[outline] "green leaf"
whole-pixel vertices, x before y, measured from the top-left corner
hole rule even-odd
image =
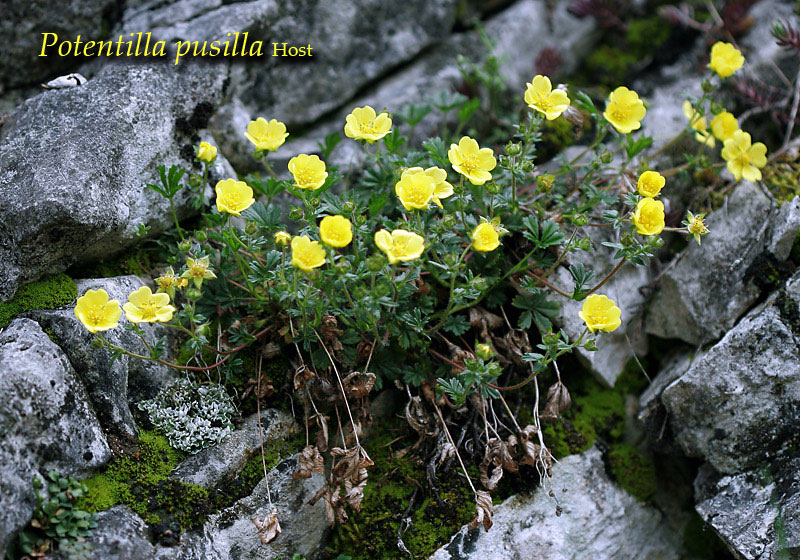
[[[446,331],[456,336],[460,336],[468,331],[470,327],[469,321],[462,315],[449,315],[446,319],[442,327]]]

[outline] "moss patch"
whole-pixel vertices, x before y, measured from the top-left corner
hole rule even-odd
[[[0,302],[0,329],[6,326],[18,315],[25,312],[38,309],[52,309],[68,305],[77,298],[77,289],[73,280],[65,274],[57,274],[36,282],[21,287],[9,302]]]
[[[446,473],[439,473],[439,501],[428,489],[424,466],[397,449],[409,446],[416,438],[403,423],[394,422],[390,425],[375,426],[365,446],[376,465],[370,469],[371,478],[365,489],[361,513],[351,512],[348,522],[334,528],[327,550],[333,556],[342,553],[352,556],[353,560],[371,560],[378,558],[388,560],[409,558],[397,548],[398,529],[415,489],[419,488],[409,515],[414,525],[403,534],[403,541],[415,558],[425,558],[447,542],[458,530],[474,516],[474,498],[468,486],[454,469]],[[395,444],[390,443],[397,438],[402,438]]]
[[[646,501],[650,500],[656,492],[657,486],[655,467],[652,461],[632,446],[624,444],[617,444],[608,452],[608,462],[612,476],[620,485],[624,489],[639,500]]]
[[[133,454],[118,457],[112,460],[104,471],[84,481],[89,490],[79,505],[88,512],[101,511],[118,504],[125,504],[151,524],[172,520],[177,521],[184,530],[199,526],[214,508],[208,490],[198,486],[169,479],[169,475],[184,455],[168,445],[166,438],[154,432],[141,431],[138,448]]]

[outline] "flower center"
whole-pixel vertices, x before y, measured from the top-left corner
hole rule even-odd
[[[360,123],[359,122],[359,127],[362,134],[373,135],[376,133],[375,127],[374,125],[374,121],[365,121]]]
[[[478,156],[476,155],[466,155],[462,154],[462,161],[461,166],[466,174],[470,174],[479,169]]]
[[[225,205],[230,208],[235,208],[241,204],[242,198],[240,194],[235,192],[226,193],[224,197]]]
[[[101,323],[104,318],[104,306],[100,305],[92,305],[88,311],[88,315],[92,323],[96,325]]]
[[[617,104],[616,103],[612,109],[611,113],[615,120],[620,121],[626,121],[630,119],[631,113],[631,108],[628,106],[623,106]]]
[[[145,319],[150,319],[155,317],[157,309],[157,305],[155,301],[152,300],[141,304],[140,303],[139,307],[142,313],[142,317]]]
[[[191,267],[190,272],[191,276],[199,278],[203,277],[205,273],[205,268],[204,266],[195,264]]]

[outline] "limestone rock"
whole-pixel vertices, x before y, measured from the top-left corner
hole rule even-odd
[[[254,414],[246,420],[241,428],[235,431],[218,444],[188,457],[174,471],[171,476],[181,481],[207,487],[214,487],[239,473],[250,458],[260,451],[261,440],[258,423],[258,415]],[[261,424],[263,431],[264,445],[267,450],[271,442],[289,437],[291,430],[296,426],[293,418],[286,413],[275,409],[268,409],[261,413]]]
[[[104,464],[110,457],[110,451],[94,413],[70,363],[59,347],[54,344],[36,323],[28,319],[16,319],[0,333],[0,458],[0,556],[4,555],[5,549],[14,533],[28,522],[35,503],[31,480],[35,474],[55,470],[64,475],[79,475]]]
[[[769,217],[773,209],[770,201],[755,184],[744,182],[736,188],[722,207],[709,215],[706,221],[711,233],[703,238],[702,246],[693,242],[677,256],[667,272],[661,277],[657,291],[650,304],[646,320],[647,332],[663,338],[679,338],[691,344],[706,343],[717,339],[730,329],[756,300],[760,292],[753,280],[758,271],[748,273],[750,266],[766,251]]]
[[[688,371],[664,389],[662,400],[669,414],[675,438],[687,455],[706,459],[718,472],[730,474],[754,468],[795,436],[800,419],[800,358],[798,354],[798,300],[800,276],[796,276],[788,284],[786,293],[778,296],[763,309],[756,309],[747,315],[714,346],[693,362]]]
[[[93,548],[92,557],[99,560],[146,560],[154,557],[155,549],[146,536],[146,524],[138,515],[125,506],[116,506],[98,514],[97,526],[90,540]]]
[[[176,69],[164,64],[138,63],[134,64],[108,64],[82,87],[47,91],[23,103],[0,130],[0,195],[5,202],[0,209],[0,301],[12,297],[18,284],[29,282],[44,274],[61,271],[79,260],[85,262],[106,256],[136,241],[138,225],[147,224],[155,235],[173,224],[167,199],[145,187],[145,183],[158,183],[157,165],[192,167],[192,145],[199,142],[198,130],[204,128],[222,92],[223,72],[213,65],[188,63]],[[179,218],[192,214],[190,189],[184,188],[175,198]]]
[[[494,525],[488,533],[479,528],[471,531],[465,526],[451,541],[432,556],[432,560],[470,560],[474,559],[515,560],[526,558],[545,558],[549,560],[588,558],[595,560],[630,558],[646,558],[650,560],[671,560],[681,557],[679,537],[669,532],[661,514],[653,508],[642,504],[621,489],[607,477],[600,452],[596,447],[582,454],[565,457],[553,468],[551,485],[537,489],[533,495],[515,495],[495,507]],[[547,494],[551,487],[562,510],[560,516],[556,512],[557,502]]]
[[[702,469],[694,486],[698,501],[696,508],[701,517],[713,528],[738,559],[747,560],[777,560],[783,558],[796,558],[800,551],[800,457],[796,453],[790,453],[761,468],[736,475],[719,477],[710,469]]]

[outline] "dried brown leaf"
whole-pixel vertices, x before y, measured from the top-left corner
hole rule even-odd
[[[505,469],[512,473],[518,471],[518,465],[510,453],[508,444],[497,438],[492,438],[487,442],[484,457],[479,467],[480,478],[483,485],[490,490],[494,489],[502,477]],[[489,467],[493,467],[490,476],[489,471]]]
[[[274,541],[282,532],[279,522],[277,509],[275,509],[265,517],[254,517],[252,520],[258,532],[258,535],[262,543],[266,545]]]
[[[343,332],[342,330],[338,328],[338,321],[333,315],[325,315],[322,319],[320,326],[320,333],[325,342],[329,344],[334,351],[338,351],[342,350],[343,346],[339,339]]]
[[[434,417],[425,411],[422,400],[418,395],[410,398],[405,410],[405,417],[410,426],[421,436],[434,436],[437,432],[437,425]]]
[[[375,373],[363,372],[352,372],[344,378],[343,383],[346,395],[351,398],[361,398],[366,396],[371,391],[374,386],[376,378]]]
[[[302,364],[295,370],[294,377],[294,389],[297,390],[301,389],[305,386],[308,381],[316,375],[314,371],[309,368],[304,364]]]
[[[568,389],[561,381],[558,381],[550,387],[548,391],[546,404],[540,416],[542,420],[556,420],[571,404],[571,398]]]
[[[298,469],[291,475],[296,479],[301,479],[310,478],[313,473],[324,474],[324,461],[322,456],[316,446],[308,445],[302,451],[298,459]]]
[[[482,525],[483,525],[485,531],[489,531],[493,524],[493,514],[492,499],[490,493],[485,491],[476,491],[476,517],[470,522],[469,527],[470,530]]]

